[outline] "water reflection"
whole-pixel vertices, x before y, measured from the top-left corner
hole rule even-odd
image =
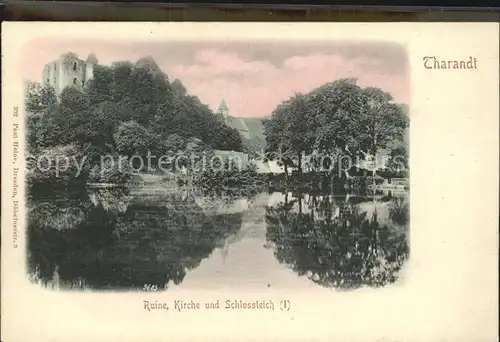
[[[319,285],[341,289],[353,289],[364,285],[373,286],[381,286],[395,281],[401,268],[409,253],[406,230],[407,227],[395,224],[385,218],[384,225],[380,223],[378,211],[388,210],[385,202],[366,202],[366,198],[358,197],[351,198],[347,197],[336,198],[331,196],[308,196],[304,197],[300,196],[290,201],[288,199],[273,207],[269,207],[266,214],[267,226],[267,239],[273,243],[276,257],[280,262],[289,266],[300,276],[305,276]],[[370,210],[362,211],[363,207]],[[369,204],[364,206],[359,204]]]
[[[237,263],[249,279],[260,277],[255,264],[255,253],[269,255],[271,262],[266,264],[270,274],[282,274],[282,270],[289,268],[295,273],[296,280],[306,277],[316,284],[341,289],[350,289],[365,285],[380,286],[395,281],[409,251],[407,240],[408,218],[408,203],[405,194],[382,193],[371,196],[337,196],[284,193],[263,193],[252,196],[211,194],[190,188],[167,189],[160,187],[139,187],[127,189],[90,190],[86,193],[67,193],[29,200],[28,229],[29,252],[28,263],[30,279],[49,287],[64,289],[68,288],[127,290],[142,289],[144,284],[154,284],[162,288],[183,287],[188,277],[202,289],[206,284],[203,277],[218,274],[214,267],[225,268],[235,277],[237,272],[229,267]],[[187,276],[196,273],[204,276],[196,278]]]
[[[29,268],[35,281],[63,288],[78,286],[97,289],[128,289],[141,288],[145,284],[154,284],[160,287],[168,287],[169,283],[180,284],[188,271],[198,266],[201,260],[209,256],[216,247],[223,244],[226,237],[241,226],[241,213],[218,214],[217,210],[205,210],[197,204],[194,196],[182,197],[180,193],[151,194],[147,196],[132,197],[124,193],[106,191],[92,191],[87,198],[73,198],[69,202],[65,195],[64,200],[45,199],[31,203],[32,208],[29,218]],[[56,225],[50,226],[50,218],[64,215],[61,213],[78,213],[65,215],[66,220],[55,220]]]

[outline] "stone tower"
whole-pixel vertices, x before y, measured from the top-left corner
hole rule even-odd
[[[86,85],[92,79],[93,79],[94,66],[98,64],[98,61],[96,57],[92,52],[87,58],[86,61],[86,66],[85,79]]]
[[[93,69],[97,62],[96,58],[92,53],[85,61],[81,59],[75,54],[71,52],[63,54],[57,59],[45,65],[42,76],[43,83],[51,85],[55,90],[58,95],[62,92],[64,88],[71,86],[80,89],[87,85],[89,80],[93,78]]]

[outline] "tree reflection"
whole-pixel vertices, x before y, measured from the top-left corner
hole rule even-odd
[[[376,210],[369,218],[366,212],[360,212],[356,205],[351,204],[349,200],[334,202],[329,196],[320,199],[314,198],[309,203],[313,204],[308,212],[304,212],[301,204],[297,212],[294,201],[279,204],[266,210],[267,232],[267,239],[274,245],[276,258],[282,263],[286,264],[301,276],[306,276],[314,282],[326,287],[333,287],[339,289],[352,289],[367,285],[375,287],[382,286],[395,281],[401,268],[409,253],[408,243],[404,231],[399,231],[389,223],[381,225],[377,219]],[[298,201],[303,202],[299,196]]]
[[[226,215],[209,215],[190,197],[182,198],[176,194],[168,195],[149,201],[125,199],[115,191],[104,196],[102,192],[90,200],[88,196],[70,200],[65,196],[49,199],[31,201],[28,224],[29,254],[29,270],[32,278],[45,284],[52,283],[55,271],[60,283],[73,284],[83,281],[86,288],[99,289],[142,289],[144,284],[158,285],[160,288],[167,287],[169,283],[180,284],[188,271],[198,266],[203,259],[208,257],[217,246],[223,245],[224,239],[241,227],[242,213]],[[55,224],[51,225],[50,221],[64,213],[78,213],[74,215],[66,215],[66,220],[54,220]],[[99,198],[106,198],[107,202],[103,205]]]

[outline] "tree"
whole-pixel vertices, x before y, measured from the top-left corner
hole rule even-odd
[[[90,100],[88,94],[74,87],[66,87],[61,93],[60,98],[60,102],[58,107],[60,114],[65,117],[65,121],[68,121],[66,115],[72,115],[86,111],[90,108]]]
[[[293,152],[290,147],[286,138],[284,127],[286,119],[286,104],[281,104],[272,114],[271,118],[263,120],[264,132],[266,139],[265,160],[275,161],[284,166],[286,179],[288,179],[288,167],[293,165]]]
[[[276,108],[271,117],[264,123],[267,149],[267,155],[278,152],[285,166],[294,165],[293,160],[297,160],[297,165],[300,171],[302,167],[301,153],[307,153],[313,156],[324,154],[329,156],[330,161],[347,161],[340,156],[347,155],[352,159],[369,155],[375,156],[381,148],[385,148],[392,142],[401,138],[408,124],[408,119],[399,106],[393,103],[391,95],[376,88],[368,88],[362,89],[349,79],[342,79],[324,85],[305,95],[299,94],[282,103]],[[345,165],[334,164],[334,169],[342,166],[345,171]],[[314,156],[310,162],[318,163]]]
[[[26,140],[29,153],[35,153],[40,150],[54,145],[58,142],[61,132],[61,126],[53,119],[57,110],[57,96],[54,89],[49,85],[41,85],[35,82],[29,82],[26,87],[25,100],[25,106],[27,113],[26,127],[27,129]]]
[[[113,100],[118,102],[123,100],[130,93],[131,89],[130,80],[133,67],[132,63],[128,61],[122,61],[113,63],[112,68],[113,81],[111,91]]]
[[[287,145],[288,151],[297,159],[297,166],[299,173],[302,172],[302,158],[303,154],[312,152],[313,144],[313,137],[310,133],[310,125],[313,118],[309,111],[307,96],[300,94],[296,94],[291,100],[287,109],[287,119],[284,127],[285,133],[283,137],[282,146]]]
[[[186,143],[185,152],[190,159],[194,162],[194,165],[187,165],[189,170],[192,167],[196,167],[204,158],[208,159],[206,161],[213,156],[213,152],[210,146],[206,144],[201,140],[197,138],[192,137],[187,139]]]
[[[32,129],[28,134],[31,135],[33,134],[36,137],[35,144],[37,150],[55,146],[58,142],[62,133],[61,127],[55,121],[52,117],[48,115],[44,115],[37,120],[35,125]]]
[[[391,150],[390,155],[390,159],[388,165],[389,168],[396,172],[404,170],[407,170],[409,167],[408,153],[407,148],[405,145],[401,144],[401,145],[396,147]]]
[[[151,134],[145,127],[134,121],[129,121],[120,124],[116,132],[113,137],[115,142],[117,152],[130,158],[135,155],[143,157],[147,155],[148,150],[151,145]]]
[[[27,174],[26,179],[29,187],[35,187],[49,184],[52,188],[60,186],[65,187],[76,184],[82,184],[85,180],[84,173],[79,170],[79,166],[83,162],[85,162],[84,155],[81,150],[73,144],[61,145],[45,149],[39,154],[38,158],[33,157],[28,159],[27,164]]]
[[[139,155],[144,158],[149,151],[158,156],[174,146],[177,154],[181,148],[186,154],[186,140],[193,138],[200,140],[203,145],[212,148],[243,151],[242,141],[238,132],[217,119],[212,110],[195,96],[189,95],[179,79],[170,84],[167,76],[149,56],[134,63],[127,61],[117,62],[109,66],[95,65],[92,80],[82,89],[68,87],[63,90],[58,99],[53,88],[35,83],[28,83],[26,89],[26,107],[30,113],[27,122],[28,134],[26,139],[30,153],[37,153],[42,149],[59,145],[73,144],[84,153],[90,153],[93,164],[99,159],[99,154],[119,152],[128,156]]]
[[[88,181],[96,183],[103,183],[124,184],[130,180],[131,176],[131,171],[129,162],[127,160],[123,159],[115,155],[113,159],[105,159],[105,160],[103,165],[97,164],[93,166],[89,173]]]
[[[107,145],[111,146],[114,144],[113,137],[114,132],[119,123],[119,109],[116,104],[110,101],[104,101],[92,107],[88,112],[88,116],[77,129],[78,129],[79,134],[75,137],[77,141],[84,143],[90,143],[95,146],[103,147]]]
[[[43,86],[36,82],[28,82],[26,86],[25,93],[25,107],[27,112],[31,114],[41,114],[46,113],[50,111],[54,111],[57,106],[57,96],[53,87],[47,84],[43,85]]]
[[[374,156],[379,149],[387,147],[387,145],[395,140],[402,140],[404,132],[408,125],[408,118],[404,113],[401,107],[391,101],[393,100],[391,95],[377,88],[364,88],[361,93],[362,99],[362,106],[359,119],[355,121],[355,128],[358,133],[359,146],[361,150]]]
[[[134,67],[130,75],[130,87],[128,95],[130,99],[129,105],[133,111],[134,115],[133,119],[142,125],[147,126],[150,121],[154,116],[157,106],[154,96],[155,90],[153,79],[153,75],[145,68],[140,68]]]
[[[93,78],[90,82],[87,91],[92,104],[97,104],[101,102],[113,100],[113,93],[114,81],[113,68],[99,65],[95,65],[93,71]]]
[[[184,95],[188,92],[187,91],[185,87],[179,79],[175,79],[172,83],[172,87],[173,91],[177,94]]]
[[[175,162],[167,165],[164,157],[168,157],[172,159],[172,160],[177,157],[183,155],[186,148],[186,143],[185,139],[177,134],[171,134],[165,139],[158,135],[153,139],[152,145],[152,155],[155,155],[158,159],[156,160],[157,164],[160,169],[164,169],[167,167],[171,167],[173,172],[175,172]]]
[[[163,147],[164,145],[164,152],[169,152],[176,153],[185,149],[186,143],[185,139],[183,139],[180,135],[176,134],[170,134],[164,142]]]
[[[215,149],[227,150],[238,151],[243,151],[243,143],[241,137],[239,133],[236,129],[229,127],[224,124],[220,124],[213,132],[217,134],[211,139],[206,139],[212,144]]]
[[[288,181],[288,167],[293,163],[292,159],[285,155],[287,146],[284,142],[283,131],[281,128],[284,123],[284,119],[285,114],[283,110],[283,105],[280,105],[272,114],[271,118],[262,120],[262,124],[264,127],[264,135],[266,139],[266,147],[264,151],[264,161],[276,161],[284,166],[285,170],[285,177]]]
[[[349,131],[353,127],[348,123],[353,119],[351,114],[355,109],[355,105],[357,87],[346,80],[340,80],[325,85],[307,94],[298,94],[279,105],[265,125],[266,144],[268,154],[279,152],[280,158],[285,167],[293,165],[298,167],[300,173],[302,169],[302,153],[310,154],[316,152],[331,154],[339,154],[339,150],[345,150],[346,142],[350,140],[353,132]]]
[[[310,131],[315,135],[314,147],[321,153],[335,154],[335,156],[346,153],[353,154],[357,149],[358,143],[358,133],[356,129],[356,122],[361,111],[362,103],[360,97],[360,88],[348,80],[343,79],[324,85],[311,93],[311,110],[316,113],[317,125]]]
[[[91,108],[89,96],[84,92],[72,87],[67,87],[62,92],[60,96],[61,99],[55,119],[57,123],[61,126],[63,133],[59,143],[67,144],[74,143],[81,145],[88,143],[99,145],[104,145],[103,139],[100,135],[102,126],[102,119],[96,115]]]
[[[295,96],[286,101],[275,110],[270,119],[264,121],[264,133],[266,137],[266,155],[268,160],[275,160],[284,165],[286,174],[288,174],[288,166],[297,166],[300,173],[302,170],[302,155],[312,151],[312,143],[309,124],[311,120],[311,116],[308,107],[308,101],[307,96],[300,94],[296,94]]]

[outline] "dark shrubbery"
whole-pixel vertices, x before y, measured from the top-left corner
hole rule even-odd
[[[122,184],[126,183],[131,179],[132,173],[128,162],[124,159],[119,159],[118,155],[114,162],[108,159],[107,158],[102,167],[98,165],[94,165],[89,174],[88,181],[92,183],[101,183]]]
[[[28,189],[37,188],[46,184],[53,188],[64,187],[71,185],[85,185],[85,169],[80,170],[78,164],[84,159],[84,153],[78,147],[73,144],[58,146],[42,150],[40,154],[36,156],[30,156],[27,161],[26,176],[26,184]]]
[[[87,87],[80,89],[73,87],[66,87],[58,96],[52,86],[29,83],[26,88],[27,128],[26,144],[28,152],[33,160],[37,160],[44,154],[49,153],[50,157],[78,155],[79,162],[84,155],[88,157],[85,162],[85,170],[77,176],[72,168],[60,173],[54,166],[47,172],[41,172],[31,159],[32,166],[27,179],[29,184],[38,184],[70,186],[74,183],[85,183],[89,174],[92,182],[125,182],[129,176],[126,171],[109,171],[101,172],[100,160],[102,156],[116,153],[129,157],[135,154],[144,158],[149,151],[157,156],[170,152],[174,154],[183,153],[191,153],[190,149],[199,149],[202,145],[211,148],[240,151],[244,148],[238,132],[229,127],[196,97],[188,94],[180,81],[171,82],[151,58],[142,58],[137,63],[125,62],[116,63],[109,67],[97,65],[94,71],[94,77]],[[179,145],[183,145],[183,149],[179,150]]]
[[[259,191],[266,183],[266,175],[257,173],[255,167],[250,166],[242,170],[234,170],[230,168],[224,168],[224,170],[216,171],[212,169],[208,169],[200,173],[195,175],[194,184],[206,190],[226,192],[246,194],[251,194]]]
[[[390,217],[394,222],[399,224],[404,225],[408,222],[409,218],[409,206],[407,200],[404,198],[394,198],[391,202],[389,208],[389,213]]]

